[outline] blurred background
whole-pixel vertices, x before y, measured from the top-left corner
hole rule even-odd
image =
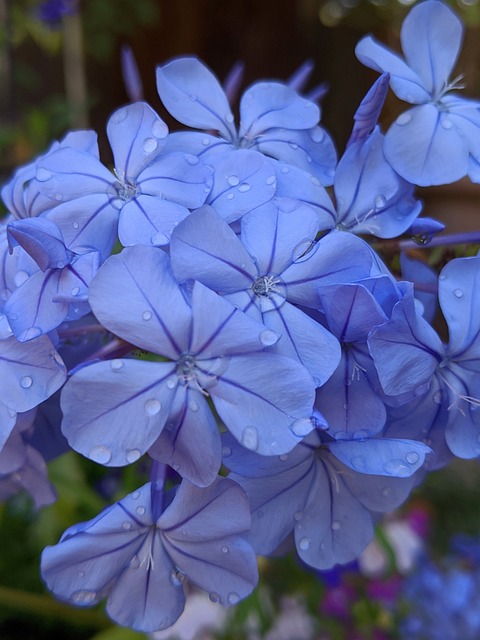
[[[122,77],[121,48],[130,45],[139,68],[145,98],[174,129],[176,125],[162,107],[155,87],[155,66],[175,56],[191,53],[201,57],[222,81],[237,62],[245,64],[243,88],[259,78],[287,79],[308,58],[315,64],[308,89],[326,81],[330,87],[322,103],[322,122],[332,135],[340,155],[352,128],[352,117],[360,101],[378,75],[356,61],[353,50],[360,37],[370,31],[391,47],[398,48],[400,23],[414,2],[401,0],[0,0],[0,184],[7,180],[15,168],[33,158],[71,128],[92,128],[98,132],[103,160],[108,162],[110,153],[104,131],[110,112],[129,101]],[[398,549],[420,548],[427,541],[438,557],[448,552],[451,539],[458,533],[480,536],[480,470],[477,461],[468,461],[432,475],[406,508],[391,521],[401,523],[404,536],[397,547],[382,529],[377,536],[377,549],[363,567],[355,566],[343,573],[319,577],[289,559],[262,565],[265,588],[238,608],[228,624],[215,613],[215,624],[225,625],[215,638],[286,640],[332,638],[361,640],[395,638],[395,615],[381,598],[395,597],[395,578],[399,578]],[[36,515],[25,497],[19,496],[0,508],[0,639],[129,640],[145,636],[126,630],[112,629],[101,612],[83,612],[44,601],[38,567],[41,547],[54,542],[68,525],[94,516],[112,497],[137,487],[143,470],[133,465],[121,479],[70,452],[51,464],[51,480],[59,489],[59,502]],[[464,182],[424,192],[427,214],[447,221],[450,231],[479,228],[479,186]],[[460,0],[449,2],[466,23],[465,43],[459,64],[468,96],[480,96],[480,1]],[[399,105],[391,94],[382,115],[384,127],[398,114]],[[214,637],[189,625],[175,637],[193,640]],[[200,603],[200,609],[190,615],[191,621],[199,618],[208,605]],[[289,631],[286,620],[299,620],[295,631]],[[381,584],[376,591],[372,590],[378,578]],[[479,552],[473,567],[480,566]]]

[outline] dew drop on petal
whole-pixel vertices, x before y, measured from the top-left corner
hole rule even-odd
[[[255,451],[258,447],[258,430],[252,426],[247,426],[243,431],[241,441],[244,446],[248,449]]]
[[[26,280],[28,280],[29,276],[28,272],[27,272],[23,270],[19,270],[15,275],[14,278],[14,282],[16,286],[16,287],[20,287]]]
[[[298,522],[303,516],[303,512],[300,510],[296,511],[295,511],[293,515],[294,520]]]
[[[143,145],[143,151],[148,154],[152,153],[157,148],[158,144],[156,139],[152,137],[145,139]]]
[[[161,120],[157,120],[153,123],[152,128],[152,135],[156,138],[164,138],[167,136],[168,132],[168,128],[166,124],[162,121]]]
[[[202,143],[204,146],[208,146],[210,144],[210,140],[208,138],[204,138],[202,141]]]
[[[148,416],[153,416],[159,413],[161,409],[161,403],[156,399],[150,399],[146,401],[145,406],[145,410]]]
[[[384,497],[387,497],[389,495],[390,491],[391,490],[387,487],[383,487],[381,491],[381,495]]]
[[[83,571],[79,571],[78,574],[79,577],[83,577],[85,576],[85,572]]]
[[[443,118],[441,121],[441,126],[446,130],[450,130],[452,127],[452,121],[446,118]]]
[[[238,593],[234,592],[230,592],[227,597],[228,602],[232,605],[236,604],[240,601],[240,597]]]
[[[341,522],[337,520],[333,520],[331,524],[331,529],[335,531],[340,529],[341,527]]]
[[[310,418],[306,418],[304,419],[299,419],[294,422],[289,426],[294,435],[298,437],[303,437],[307,435],[313,430],[313,424]]]
[[[262,332],[261,330],[259,337],[260,341],[265,347],[272,346],[277,342],[279,338],[278,334],[273,331],[269,330],[263,330]]]
[[[460,289],[455,289],[453,293],[456,298],[462,298],[464,294],[462,290]]]
[[[121,359],[112,359],[111,362],[110,366],[113,371],[117,371],[121,370],[124,366],[124,361]]]
[[[376,209],[382,209],[386,204],[386,198],[382,195],[377,195],[374,200],[374,204]]]
[[[132,450],[127,450],[126,454],[126,458],[128,463],[133,463],[139,459],[141,455],[141,454],[140,450],[136,449],[130,449]]]
[[[80,287],[77,286],[72,288],[71,293],[74,296],[78,296],[78,295],[80,292]]]
[[[27,389],[31,387],[33,383],[33,381],[32,377],[28,376],[23,376],[20,380],[20,385],[23,389]]]
[[[400,114],[396,120],[396,124],[402,126],[407,124],[411,121],[412,117],[410,113],[407,112],[405,113]]]
[[[438,279],[442,281],[445,280],[446,276],[444,274],[440,274],[438,278]]]
[[[418,462],[420,458],[419,454],[415,451],[411,451],[406,454],[406,460],[409,464],[413,465],[417,463]]]
[[[140,497],[141,493],[140,491],[136,491],[130,495],[133,500],[137,500]]]
[[[53,176],[52,172],[44,168],[40,167],[38,167],[36,171],[36,179],[40,182],[44,182],[48,180]]]
[[[226,122],[230,124],[234,122],[234,118],[232,114],[227,114],[225,117]]]
[[[227,199],[229,200],[233,200],[234,198],[234,194],[232,193],[228,193],[226,196]]]
[[[192,400],[193,401],[190,401],[189,405],[188,405],[191,411],[195,412],[198,411],[199,407],[198,403],[196,401]]]
[[[72,225],[74,229],[78,229],[79,227],[79,223],[77,222],[73,222]]]
[[[286,166],[283,166],[281,169],[281,173],[286,174],[290,172],[290,168]]]
[[[279,455],[279,460],[282,461],[282,462],[287,460],[288,458],[288,454],[283,454]]]
[[[177,386],[177,380],[172,378],[171,378],[167,380],[166,383],[167,388],[172,390],[173,389]]]
[[[227,178],[227,180],[228,184],[231,186],[236,186],[238,185],[240,181],[238,177],[235,175],[233,175]]]
[[[145,511],[145,507],[141,506],[140,506],[135,509],[137,510],[135,510],[138,515],[144,515],[146,510]]]
[[[95,602],[96,598],[96,594],[94,591],[84,590],[79,590],[72,594],[70,599],[78,605],[89,605]]]
[[[443,394],[441,390],[437,390],[433,395],[433,402],[436,404],[441,404],[443,400]]]
[[[221,550],[223,554],[227,554],[229,551],[229,550],[228,546],[225,545],[221,547]]]
[[[238,187],[238,191],[241,192],[246,192],[250,190],[251,189],[251,185],[247,183],[243,183]]]
[[[266,184],[270,186],[271,185],[275,184],[276,180],[276,176],[272,175],[273,176],[269,176],[266,180]]]
[[[143,320],[147,321],[151,319],[152,318],[152,314],[151,311],[147,310],[143,312],[142,316]]]
[[[185,157],[187,164],[193,166],[199,163],[199,161],[198,157],[195,156],[190,154],[185,155]]]
[[[112,454],[111,450],[107,447],[103,445],[99,445],[91,449],[89,453],[89,457],[94,461],[100,464],[107,464],[111,460]]]
[[[300,549],[305,551],[309,549],[310,547],[310,540],[308,537],[304,537],[300,539],[299,543],[299,547]]]
[[[229,457],[232,453],[231,447],[225,446],[222,449],[222,457],[224,458]]]
[[[124,521],[122,524],[122,528],[125,530],[130,530],[132,526],[131,522],[127,521]]]
[[[383,467],[384,471],[389,475],[397,477],[408,477],[411,473],[411,469],[403,460],[397,459],[392,459],[384,464]]]
[[[210,592],[209,594],[209,598],[211,602],[218,603],[220,600],[220,596],[218,593],[214,592]]]
[[[119,109],[113,113],[110,117],[110,122],[113,124],[119,124],[126,120],[129,111],[128,106]]]

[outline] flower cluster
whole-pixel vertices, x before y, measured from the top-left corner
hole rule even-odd
[[[0,485],[8,496],[21,485],[33,493],[38,505],[55,499],[42,462],[70,448],[106,467],[130,466],[142,457],[151,461],[150,481],[89,521],[68,528],[58,544],[44,550],[41,571],[47,586],[58,597],[83,607],[107,598],[107,612],[117,623],[145,631],[165,629],[183,612],[186,580],[207,591],[212,600],[231,606],[249,594],[257,583],[256,554],[267,555],[293,546],[306,564],[320,570],[354,560],[371,540],[377,518],[401,504],[429,469],[439,468],[455,456],[470,458],[480,456],[480,302],[476,290],[480,277],[480,257],[459,258],[447,264],[438,277],[421,263],[402,256],[403,280],[391,273],[370,241],[394,239],[406,234],[426,242],[443,225],[420,216],[422,204],[414,195],[415,185],[448,183],[466,175],[480,181],[480,104],[451,92],[458,84],[448,80],[462,40],[461,24],[448,7],[437,0],[427,0],[414,7],[401,29],[405,61],[367,37],[357,46],[359,60],[383,72],[358,108],[347,148],[338,160],[333,142],[321,124],[315,93],[304,93],[308,68],[302,68],[287,82],[256,82],[242,94],[237,124],[229,101],[239,81],[235,75],[226,90],[204,64],[194,57],[177,58],[157,68],[158,93],[165,107],[186,129],[172,133],[151,106],[140,100],[114,111],[106,128],[115,163],[112,170],[102,163],[93,131],[74,131],[15,174],[1,192],[8,212],[0,230],[0,367],[2,383],[0,402]],[[416,106],[400,115],[385,136],[377,123],[389,84],[400,98]],[[450,333],[446,344],[431,326],[438,300]]]

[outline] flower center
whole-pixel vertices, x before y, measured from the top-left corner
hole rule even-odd
[[[261,276],[255,279],[251,287],[253,292],[258,296],[269,297],[271,293],[277,293],[278,291],[277,286],[280,282],[280,280],[274,276]]]
[[[183,384],[187,385],[194,380],[196,380],[196,371],[195,373],[196,363],[195,358],[189,354],[183,354],[177,363],[176,372],[178,377]]]

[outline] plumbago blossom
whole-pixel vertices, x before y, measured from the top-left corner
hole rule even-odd
[[[114,157],[113,171],[102,163],[93,131],[72,132],[16,173],[1,191],[8,212],[0,227],[0,495],[5,499],[23,487],[40,507],[56,499],[44,463],[70,449],[108,468],[135,465],[151,469],[149,481],[88,521],[69,527],[58,543],[45,549],[40,566],[47,587],[59,598],[82,607],[106,600],[107,614],[119,624],[147,632],[169,628],[182,613],[189,582],[206,591],[213,600],[229,607],[250,594],[258,581],[255,554],[270,555],[292,547],[304,563],[320,571],[356,559],[370,541],[381,515],[399,506],[430,470],[440,468],[452,459],[480,457],[480,351],[480,257],[456,258],[438,273],[406,253],[400,257],[402,273],[392,272],[373,246],[428,247],[443,225],[420,215],[422,205],[415,195],[415,185],[449,182],[468,173],[474,180],[479,142],[477,103],[450,94],[449,76],[462,38],[459,22],[447,6],[436,0],[427,0],[413,7],[401,33],[406,62],[368,38],[356,48],[360,60],[383,72],[357,109],[351,137],[339,160],[330,137],[320,124],[319,91],[303,92],[309,69],[306,65],[287,81],[256,82],[240,97],[238,126],[231,103],[241,78],[236,68],[224,86],[196,57],[177,58],[157,68],[158,93],[168,112],[187,128],[173,133],[149,105],[139,100],[116,110],[106,128]],[[417,106],[384,135],[378,121],[389,85],[403,98]],[[439,336],[431,326],[439,307],[447,323],[448,337]],[[132,95],[142,96],[137,78],[131,78]]]

